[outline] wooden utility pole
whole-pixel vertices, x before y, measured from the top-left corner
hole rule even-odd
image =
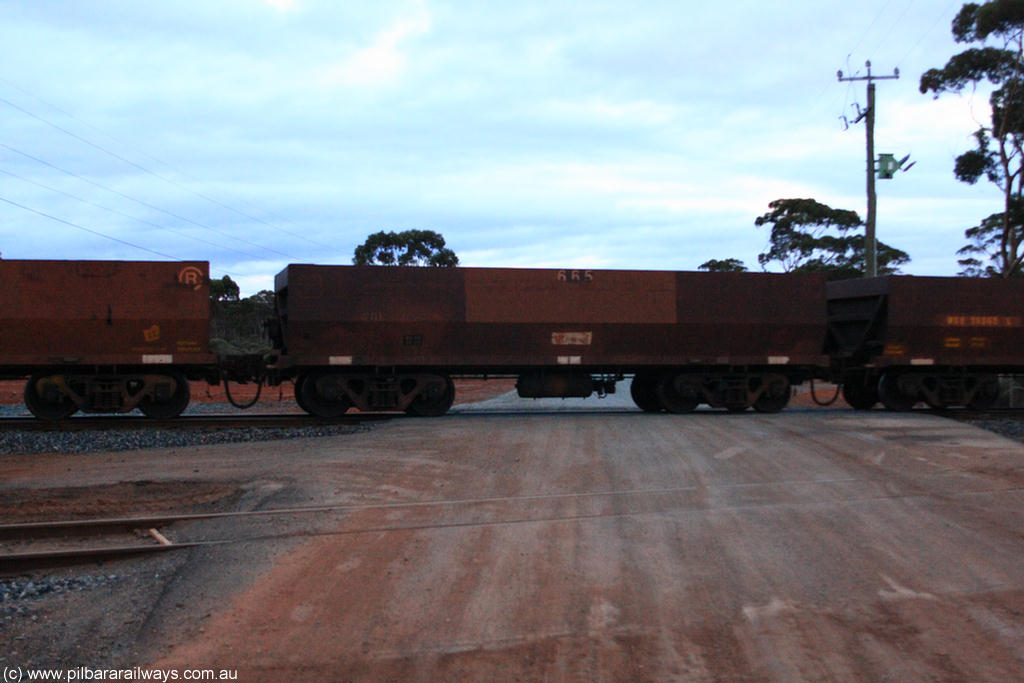
[[[867,75],[858,77],[844,77],[842,70],[837,73],[839,82],[867,80],[867,109],[861,114],[860,118],[866,118],[867,155],[867,212],[865,242],[865,254],[866,260],[865,277],[875,277],[877,273],[877,245],[875,232],[876,216],[875,168],[874,151],[875,91],[874,80],[899,79],[899,69],[894,69],[893,75],[885,76],[874,76],[871,72],[871,61],[866,61]]]

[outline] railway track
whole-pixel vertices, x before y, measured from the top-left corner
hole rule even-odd
[[[396,417],[395,413],[358,413],[330,419],[319,418],[303,413],[289,414],[249,414],[241,415],[219,414],[189,415],[167,420],[161,420],[132,415],[79,416],[57,421],[47,421],[29,417],[0,417],[0,430],[55,432],[148,429],[196,430],[234,428],[279,428],[358,424],[364,422],[386,420]]]
[[[13,576],[34,571],[170,552],[177,550],[290,538],[498,526],[552,522],[570,522],[608,518],[641,518],[702,508],[703,486],[687,485],[502,496],[366,503],[326,503],[321,505],[259,510],[178,514],[20,523],[0,525],[0,576]],[[297,517],[313,516],[315,520],[285,531],[257,528],[247,532],[236,524],[229,531],[204,529],[201,523],[226,520],[251,521],[261,517]],[[920,492],[882,492],[872,489],[851,493],[851,500],[874,500],[920,496]],[[837,483],[854,488],[868,480],[853,477],[834,480],[804,480],[803,485],[829,487]],[[781,501],[755,496],[756,500],[737,503],[743,507],[779,505]],[[354,514],[373,510],[391,513],[369,523]],[[750,493],[750,484],[720,485],[722,490],[737,488]],[[190,522],[186,529],[174,526]]]
[[[264,510],[156,515],[111,518],[31,522],[0,525],[0,576],[10,576],[34,570],[45,569],[208,546],[237,542],[244,539],[205,538],[180,541],[170,540],[177,536],[167,529],[176,524],[188,522],[205,522],[229,519],[335,512],[344,508],[340,504],[308,507]],[[189,529],[188,537],[203,536],[202,530]]]
[[[692,486],[636,490],[626,489],[471,498],[462,498],[357,504],[333,503],[311,506],[242,511],[153,515],[110,518],[32,522],[0,525],[0,576],[14,576],[34,571],[163,553],[192,548],[281,539],[287,537],[354,534],[576,520],[636,515],[643,511],[624,511],[616,507],[588,512],[575,510],[575,502],[588,500],[596,502],[617,499],[641,501],[646,505],[667,496],[670,503],[677,496],[694,491]],[[400,513],[400,518],[369,526],[339,522],[317,530],[315,522],[284,533],[259,531],[247,534],[235,527],[228,538],[202,529],[202,523],[226,520],[250,521],[260,517],[315,515],[345,516],[369,510],[383,510]],[[174,526],[191,522],[187,530]]]

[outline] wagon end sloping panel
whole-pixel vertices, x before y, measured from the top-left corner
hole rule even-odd
[[[0,260],[0,344],[0,365],[6,368],[63,364],[205,364],[214,360],[209,351],[210,311],[208,269],[207,262],[42,261]]]

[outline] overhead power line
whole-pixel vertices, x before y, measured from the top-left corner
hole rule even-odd
[[[14,153],[78,179],[84,182],[129,200],[152,210],[159,212],[195,226],[215,233],[227,238],[243,242],[252,246],[290,258],[295,258],[288,253],[228,234],[210,226],[177,214],[126,194],[61,167],[4,143],[0,143],[0,147]]]
[[[42,211],[16,202],[0,196],[0,201],[48,219],[98,236],[108,240],[113,241],[128,246],[162,257],[177,261],[185,260],[178,257],[174,256],[158,251],[94,230],[73,222],[65,220]]]
[[[903,21],[910,9],[914,4],[914,0],[909,0],[909,1],[897,18],[890,26],[888,30],[883,33],[875,42],[868,52],[868,54],[874,54],[884,45],[899,24]]]
[[[179,231],[152,222],[124,212],[75,195],[67,192],[24,177],[9,171],[0,169],[0,173],[10,176],[24,182],[109,212],[167,232],[211,246],[245,256],[258,258],[258,256],[249,252],[244,252]]]
[[[878,12],[850,51],[848,57],[853,55],[870,33],[874,26],[891,3],[892,0],[887,0],[880,10]]]
[[[45,118],[0,96],[0,102],[32,118],[65,134],[82,143],[157,179],[185,192],[189,193],[217,206],[277,231],[305,241],[316,246],[331,248],[330,246],[310,239],[302,234],[291,231],[258,218],[176,181],[119,154]],[[73,119],[96,130],[100,130],[84,122],[20,88],[17,88],[40,101],[69,116]],[[161,160],[149,157],[153,160],[177,171],[174,167]]]
[[[946,10],[940,14],[931,25],[902,57],[896,65],[902,65],[910,55],[914,53],[925,39],[931,34],[944,18],[949,18],[956,6],[961,4],[962,0],[954,0]]]

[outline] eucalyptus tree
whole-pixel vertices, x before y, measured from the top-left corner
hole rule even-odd
[[[779,199],[769,203],[769,212],[755,219],[755,226],[770,226],[768,250],[757,257],[762,268],[777,262],[785,272],[821,272],[829,280],[860,277],[864,275],[865,261],[864,240],[860,230],[864,223],[855,211],[830,207],[813,199]],[[903,251],[880,242],[877,246],[878,275],[897,273],[899,266],[908,262],[910,257]]]
[[[741,259],[734,258],[720,259],[711,259],[698,266],[698,270],[710,272],[746,272],[747,268]]]
[[[435,231],[427,230],[408,230],[401,232],[380,232],[370,235],[364,243],[355,249],[353,264],[358,265],[436,266],[441,267],[457,266],[459,261],[454,251],[447,247],[444,237]]]
[[[920,92],[933,93],[936,98],[943,93],[960,93],[969,88],[973,90],[986,83],[992,86],[989,121],[974,133],[975,147],[957,157],[954,167],[954,176],[964,183],[975,184],[983,177],[1000,188],[1003,198],[1002,211],[985,218],[979,225],[964,231],[969,243],[958,252],[967,257],[960,261],[964,275],[1021,276],[1021,265],[1024,260],[1024,215],[1022,197],[1024,193],[1024,0],[993,0],[982,4],[968,3],[963,6],[952,23],[952,34],[957,43],[975,45],[951,57],[943,68],[927,70],[920,79]]]

